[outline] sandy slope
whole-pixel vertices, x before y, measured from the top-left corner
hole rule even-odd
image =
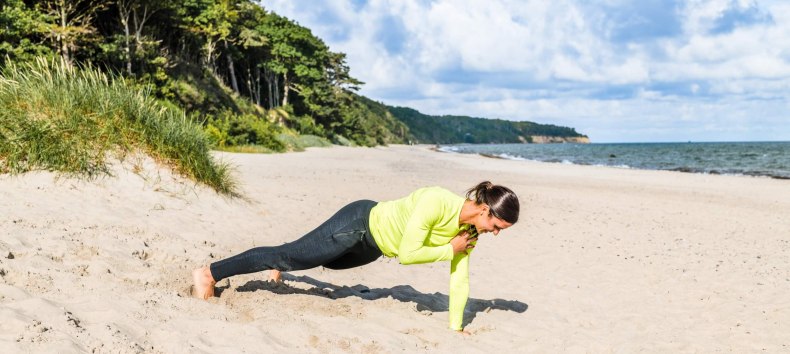
[[[0,178],[0,352],[111,352],[132,353],[321,351],[366,353],[414,351],[515,352],[790,352],[790,182],[760,178],[702,175],[521,162],[433,152],[424,147],[397,146],[371,149],[331,148],[276,155],[220,155],[235,164],[248,201],[228,199],[175,177],[145,160],[116,167],[116,176],[85,183],[41,172]],[[384,200],[400,197],[420,186],[441,185],[459,193],[485,178],[511,187],[522,197],[522,221],[496,238],[483,237],[472,260],[471,297],[465,317],[474,336],[465,338],[445,328],[449,263],[406,266],[385,258],[365,267],[343,271],[317,269],[285,275],[285,285],[265,284],[266,274],[239,276],[222,282],[220,296],[204,302],[187,297],[191,268],[258,246],[284,243],[311,229],[348,202],[358,199]]]

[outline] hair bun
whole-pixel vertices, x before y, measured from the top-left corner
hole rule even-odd
[[[495,185],[489,181],[483,181],[466,191],[466,199],[472,201],[476,204],[486,204],[490,207],[489,214],[504,220],[512,224],[518,220],[520,206],[517,197],[514,192],[506,187]]]

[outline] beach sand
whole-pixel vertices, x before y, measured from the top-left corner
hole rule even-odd
[[[345,352],[362,353],[430,351],[447,352],[665,352],[790,352],[790,181],[748,177],[693,174],[514,161],[431,151],[430,147],[393,146],[374,148],[321,148],[299,153],[265,155],[217,153],[219,158],[233,164],[247,200],[230,199],[176,176],[143,157],[114,166],[114,176],[84,182],[41,172],[0,177],[0,352],[195,353]],[[234,277],[219,283],[219,296],[205,301],[188,297],[192,269],[257,246],[282,244],[312,229],[349,202],[359,199],[387,200],[402,197],[421,186],[440,185],[460,194],[483,179],[511,187],[522,199],[521,222],[497,236],[483,235],[471,261],[471,290],[465,318],[472,336],[466,337],[447,329],[448,263],[403,266],[395,259],[382,258],[368,266],[342,271],[315,269],[284,274],[284,284],[266,283],[267,272]]]

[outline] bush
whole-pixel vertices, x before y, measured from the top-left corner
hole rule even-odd
[[[300,134],[306,135],[310,135],[325,136],[325,131],[323,126],[316,124],[315,120],[308,116],[296,116],[298,117],[291,118],[287,121],[289,125]]]
[[[265,119],[251,114],[236,115],[230,111],[224,111],[216,118],[210,117],[207,125],[204,130],[212,141],[221,149],[236,146],[255,145],[259,145],[269,150],[281,152],[285,150],[285,146],[277,137],[281,130],[281,128],[269,122]]]

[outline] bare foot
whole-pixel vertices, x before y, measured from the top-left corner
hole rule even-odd
[[[193,288],[192,295],[197,298],[205,300],[209,298],[214,296],[214,289],[215,281],[212,276],[210,270],[208,266],[204,266],[204,267],[193,270],[192,274],[193,278]]]
[[[269,273],[269,281],[276,282],[274,283],[279,283],[282,281],[281,278],[281,272],[278,270],[271,269]]]

